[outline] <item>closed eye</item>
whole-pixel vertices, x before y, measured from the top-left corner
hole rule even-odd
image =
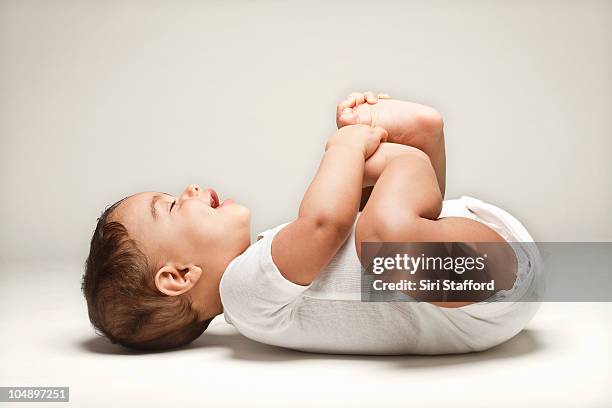
[[[173,207],[175,206],[176,202],[176,200],[174,200],[171,205],[170,208],[169,212],[171,212]]]

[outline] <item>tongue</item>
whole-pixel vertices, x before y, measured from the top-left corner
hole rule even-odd
[[[219,201],[218,196],[214,190],[211,190],[211,201],[212,201],[211,205],[213,208],[217,208],[219,205]]]

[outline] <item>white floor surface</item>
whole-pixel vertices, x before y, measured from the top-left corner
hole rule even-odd
[[[205,334],[186,349],[156,354],[133,354],[95,336],[87,319],[84,300],[80,292],[81,265],[7,264],[1,266],[0,309],[1,328],[0,343],[0,386],[70,386],[70,403],[57,403],[52,406],[105,407],[131,406],[156,407],[181,406],[348,406],[473,407],[607,407],[612,406],[611,346],[612,342],[612,303],[545,303],[526,330],[505,344],[478,354],[433,357],[413,356],[388,357],[321,355],[297,352],[259,344],[243,337],[219,316]],[[18,403],[19,408],[32,405],[40,408],[40,403]]]

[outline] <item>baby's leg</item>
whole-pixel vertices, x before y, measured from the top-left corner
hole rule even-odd
[[[496,263],[504,267],[492,268],[497,289],[509,289],[514,281],[515,275],[507,271],[515,271],[516,260],[512,248],[494,231],[480,222],[471,219],[456,217],[438,219],[442,206],[442,197],[430,159],[427,155],[417,150],[413,149],[395,158],[386,166],[375,185],[369,200],[365,206],[356,226],[355,243],[358,255],[361,260],[361,242],[460,242],[473,243],[486,242],[505,243],[496,247],[501,252],[495,255]],[[458,307],[472,302],[463,303],[449,302],[436,302],[439,306],[450,307]]]
[[[372,191],[373,187],[387,165],[393,159],[409,151],[416,149],[416,148],[402,144],[386,142],[380,144],[380,145],[373,155],[369,157],[365,163],[364,172],[363,187],[360,207],[360,211],[362,211],[367,202]]]

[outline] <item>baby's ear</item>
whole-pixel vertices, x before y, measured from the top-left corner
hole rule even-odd
[[[167,263],[158,270],[155,276],[155,284],[158,290],[163,293],[170,296],[176,296],[185,293],[193,287],[202,275],[202,270],[199,266],[191,264],[181,265],[174,263]]]

